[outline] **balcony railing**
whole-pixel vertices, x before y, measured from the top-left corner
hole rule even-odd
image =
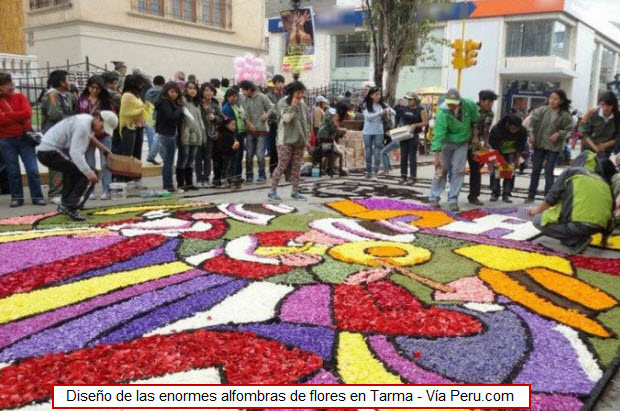
[[[227,29],[232,29],[232,0],[131,0],[131,12],[174,20],[188,22],[216,28]]]
[[[71,0],[30,0],[29,3],[30,10],[36,10],[51,7],[71,4]]]

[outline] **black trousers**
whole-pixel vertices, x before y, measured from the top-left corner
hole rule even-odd
[[[72,161],[68,160],[57,151],[39,151],[37,155],[40,163],[52,169],[62,172],[62,205],[71,209],[75,209],[79,204],[82,197],[88,186],[88,180],[85,176]]]
[[[144,128],[138,128],[134,129],[124,128],[121,134],[121,154],[127,156],[132,156],[137,159],[141,161],[144,136]],[[117,180],[122,181],[132,181],[136,179],[125,177],[118,177]]]
[[[277,124],[271,124],[269,130],[267,137],[268,148],[269,158],[269,170],[271,176],[275,170],[277,166],[278,162],[277,141],[276,143],[277,135],[277,129],[278,125]]]
[[[401,157],[400,164],[401,173],[401,177],[406,178],[409,172],[410,178],[417,178],[417,153],[419,142],[419,135],[415,134],[413,138],[405,140],[400,142]]]
[[[470,181],[469,179],[470,188],[468,198],[469,200],[473,200],[477,199],[480,195],[481,191],[481,175],[480,171],[482,167],[482,165],[474,160],[471,150],[468,153],[468,163],[470,171]]]

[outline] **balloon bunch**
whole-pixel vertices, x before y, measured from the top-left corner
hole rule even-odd
[[[258,83],[265,83],[267,79],[266,76],[266,65],[263,59],[256,57],[249,53],[242,57],[238,57],[234,59],[234,67],[235,71],[234,78],[237,83],[241,81],[246,80]]]

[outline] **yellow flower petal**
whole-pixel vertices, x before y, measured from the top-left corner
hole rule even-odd
[[[359,241],[361,242],[347,243],[336,246],[329,250],[329,255],[338,260],[349,263],[361,264],[375,267],[387,265],[408,266],[419,264],[430,260],[432,254],[428,250],[408,244],[392,242],[378,241]]]
[[[362,335],[354,333],[344,332],[339,334],[339,340],[337,353],[338,365],[338,371],[343,380],[347,384],[404,384],[400,378],[386,370],[382,363],[375,358],[370,351]]]
[[[38,238],[42,238],[55,236],[78,235],[92,235],[98,233],[108,232],[109,230],[102,228],[81,228],[83,229],[59,230],[37,230],[0,235],[0,244],[10,242],[28,240]]]
[[[454,251],[458,254],[464,256],[484,266],[489,268],[506,272],[526,270],[532,268],[545,268],[568,275],[572,275],[573,271],[570,262],[562,257],[545,255],[538,253],[487,245],[477,245],[460,248]]]

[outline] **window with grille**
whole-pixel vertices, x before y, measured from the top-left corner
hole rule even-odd
[[[70,4],[70,0],[30,0],[29,5],[31,10],[39,9],[66,4]]]
[[[202,23],[206,25],[223,28],[230,28],[231,0],[202,0]]]
[[[563,23],[553,20],[534,20],[536,21],[516,22],[507,23],[506,50],[506,57],[512,57],[556,56],[568,59],[571,33],[571,28]]]
[[[172,14],[174,18],[182,20],[196,22],[196,0],[173,0],[172,5]]]
[[[138,11],[142,13],[150,14],[159,16],[163,16],[165,8],[164,7],[164,0],[138,0]]]

